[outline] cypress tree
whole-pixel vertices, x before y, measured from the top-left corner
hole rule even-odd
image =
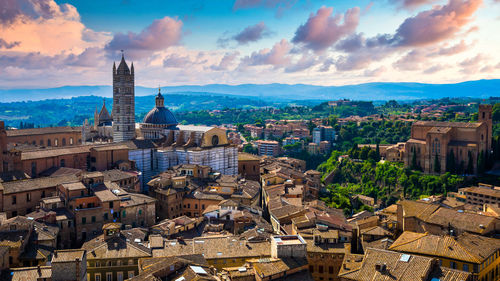
[[[473,174],[474,172],[473,163],[472,154],[469,150],[468,155],[468,161],[466,173],[469,174]]]
[[[437,153],[435,156],[434,163],[434,171],[438,174],[440,174],[441,170],[441,167],[438,157]]]

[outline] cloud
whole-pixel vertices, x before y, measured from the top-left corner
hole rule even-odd
[[[427,54],[423,51],[419,49],[416,49],[409,52],[401,58],[394,63],[393,62],[393,67],[400,70],[411,71],[417,70],[421,69],[422,64],[427,60]]]
[[[254,52],[249,56],[244,57],[241,62],[243,67],[250,66],[267,65],[271,65],[277,68],[286,66],[291,62],[291,58],[288,54],[291,49],[291,45],[286,39],[282,39],[282,40],[274,45],[271,49],[267,48]]]
[[[387,71],[387,68],[384,66],[380,66],[380,67],[373,69],[368,69],[364,71],[364,75],[368,77],[378,77],[380,76]]]
[[[234,36],[232,38],[238,42],[238,44],[247,44],[250,42],[254,42],[259,40],[266,36],[270,36],[270,33],[264,22],[260,22],[256,24],[251,26],[246,27],[246,28]]]
[[[288,73],[303,71],[312,67],[318,63],[318,59],[316,56],[308,54],[303,54],[300,59],[296,62],[291,64],[285,68],[285,72]]]
[[[328,48],[344,37],[354,32],[358,26],[360,11],[359,7],[352,8],[346,11],[344,15],[340,14],[332,15],[334,8],[322,6],[315,14],[311,14],[306,23],[298,27],[292,40],[292,42],[298,44],[300,43],[315,51],[322,51]]]
[[[90,47],[102,46],[110,37],[108,32],[97,32],[88,28],[80,21],[80,17],[78,12],[74,6],[67,4],[58,5],[54,0],[2,0],[0,11],[0,33],[3,41],[7,43],[8,51],[28,53],[39,53],[52,56],[64,52],[68,54],[78,54]],[[2,44],[4,48],[6,44]]]
[[[247,27],[238,33],[234,35],[230,36],[228,32],[224,32],[223,36],[219,37],[217,41],[217,45],[221,48],[226,48],[230,41],[234,40],[240,45],[245,45],[249,43],[258,41],[263,38],[270,36],[272,33],[265,24],[263,21],[258,23]]]
[[[113,38],[105,47],[106,51],[111,55],[117,51],[122,49],[126,51],[129,57],[135,59],[139,59],[150,55],[152,52],[161,50],[178,44],[181,39],[183,22],[175,18],[165,17],[164,18],[155,20],[147,27],[137,34],[133,32],[123,33],[116,33]]]
[[[458,65],[462,67],[461,72],[465,73],[466,74],[473,74],[477,73],[483,64],[481,63],[488,58],[481,54],[477,54],[476,56],[472,57],[471,57],[460,62]]]
[[[452,46],[448,47],[442,47],[437,51],[429,55],[432,56],[449,56],[464,52],[468,50],[472,47],[471,45],[467,45],[464,40],[461,40],[460,42]]]
[[[194,63],[193,62],[188,56],[181,56],[175,53],[170,55],[163,60],[163,67],[182,68],[190,65]]]
[[[447,5],[433,7],[432,9],[420,12],[414,17],[406,19],[398,28],[394,36],[391,40],[394,45],[401,46],[421,46],[437,42],[451,38],[459,32],[463,26],[470,22],[474,13],[482,3],[482,0],[450,0]]]
[[[362,34],[353,34],[348,37],[338,42],[335,47],[338,50],[348,53],[356,51],[364,47],[365,43],[365,39]]]
[[[334,65],[335,62],[334,59],[330,58],[328,58],[324,60],[320,68],[319,69],[320,72],[327,72],[329,71],[331,66]]]
[[[9,43],[4,40],[0,38],[0,49],[3,48],[7,49],[11,49],[19,45],[20,43],[20,41],[16,41]]]
[[[424,74],[433,74],[439,72],[448,68],[449,68],[449,65],[436,64],[438,65],[434,65],[428,68],[423,71]]]
[[[229,69],[232,65],[234,60],[239,56],[239,52],[233,52],[231,53],[226,53],[219,63],[220,64],[210,66],[211,69],[215,71],[224,71]]]
[[[390,2],[394,3],[401,8],[412,9],[414,9],[420,6],[436,2],[436,0],[390,0]]]

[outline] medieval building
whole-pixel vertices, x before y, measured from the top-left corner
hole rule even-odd
[[[468,173],[477,173],[477,168],[478,158],[482,155],[485,157],[491,153],[492,145],[492,105],[479,105],[478,122],[448,122],[418,121],[412,125],[411,133],[411,137],[407,142],[405,146],[404,159],[405,166],[421,169],[426,173],[442,173],[451,170]]]
[[[87,120],[82,127],[82,137],[85,142],[89,143],[113,141],[127,147],[129,159],[134,162],[136,168],[141,172],[140,179],[142,188],[147,189],[147,182],[154,176],[176,165],[185,164],[194,164],[210,166],[214,170],[226,175],[238,175],[238,152],[237,147],[229,142],[225,130],[213,127],[187,125],[179,125],[175,116],[165,105],[165,100],[159,88],[155,100],[155,107],[146,114],[136,133],[135,119],[134,86],[134,69],[132,64],[130,70],[122,55],[122,59],[117,69],[113,64],[113,99],[112,114],[110,115],[104,102],[100,111],[94,113],[94,124],[90,125]]]
[[[113,125],[113,138],[114,142],[119,142],[133,139],[135,136],[135,113],[134,100],[135,96],[134,77],[134,67],[132,62],[130,69],[125,61],[123,54],[122,53],[122,58],[118,68],[113,64],[113,105],[112,109]]]

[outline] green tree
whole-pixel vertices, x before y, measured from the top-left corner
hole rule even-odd
[[[446,171],[452,173],[456,173],[456,164],[453,150],[452,150],[448,153],[447,157],[446,166]]]
[[[470,175],[474,173],[473,161],[473,157],[471,151],[468,151],[468,161],[466,173]]]
[[[441,170],[441,165],[437,154],[435,155],[434,164],[434,172],[438,174],[440,174]]]

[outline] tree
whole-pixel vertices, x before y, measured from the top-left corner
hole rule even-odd
[[[452,150],[448,153],[447,157],[446,166],[446,171],[452,173],[456,173],[456,166],[454,154],[453,150]]]
[[[411,168],[414,170],[419,170],[418,163],[417,165],[416,151],[413,151],[412,158]]]
[[[438,174],[440,174],[441,170],[441,164],[439,160],[437,153],[435,156],[434,163],[434,172]]]
[[[477,173],[479,174],[483,174],[485,172],[486,168],[486,162],[485,155],[484,151],[481,151],[477,160]]]
[[[468,151],[468,161],[466,173],[470,175],[474,173],[473,162],[473,157],[471,151]]]

